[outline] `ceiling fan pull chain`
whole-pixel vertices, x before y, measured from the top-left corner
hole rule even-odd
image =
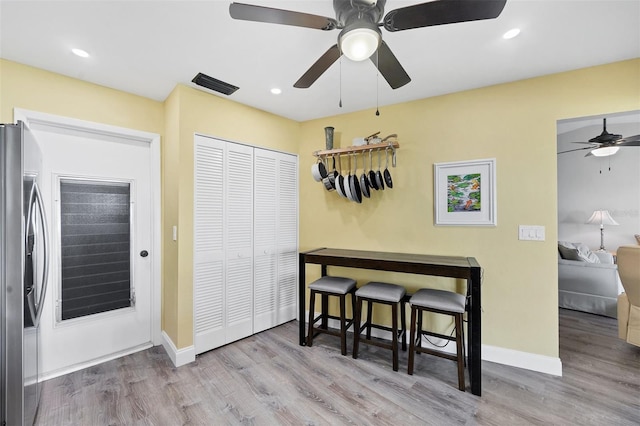
[[[342,56],[339,61],[339,103],[339,107],[342,108]]]
[[[376,111],[375,115],[378,116],[380,115],[379,110],[379,67],[378,69],[379,59],[378,50],[376,50]]]
[[[339,107],[342,108],[342,57],[340,57],[339,62]]]

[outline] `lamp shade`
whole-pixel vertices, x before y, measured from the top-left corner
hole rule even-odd
[[[608,210],[596,210],[587,221],[586,224],[609,225],[619,225],[611,216]]]

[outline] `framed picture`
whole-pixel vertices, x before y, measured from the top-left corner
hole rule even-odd
[[[496,192],[495,159],[483,159],[470,161],[439,163],[434,163],[434,189],[435,225],[474,226],[496,226]]]

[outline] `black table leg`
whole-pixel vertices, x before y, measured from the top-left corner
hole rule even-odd
[[[481,270],[479,266],[471,268],[471,279],[467,281],[471,290],[469,319],[468,340],[469,368],[471,391],[474,395],[481,396],[481,298]]]
[[[305,289],[306,279],[305,254],[300,252],[299,257],[299,285],[298,292],[299,298],[298,302],[299,310],[299,345],[303,346],[306,344],[305,333]]]

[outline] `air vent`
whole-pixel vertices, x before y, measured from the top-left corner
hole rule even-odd
[[[192,80],[195,84],[226,95],[230,95],[240,88],[209,76],[202,73],[198,73]]]

